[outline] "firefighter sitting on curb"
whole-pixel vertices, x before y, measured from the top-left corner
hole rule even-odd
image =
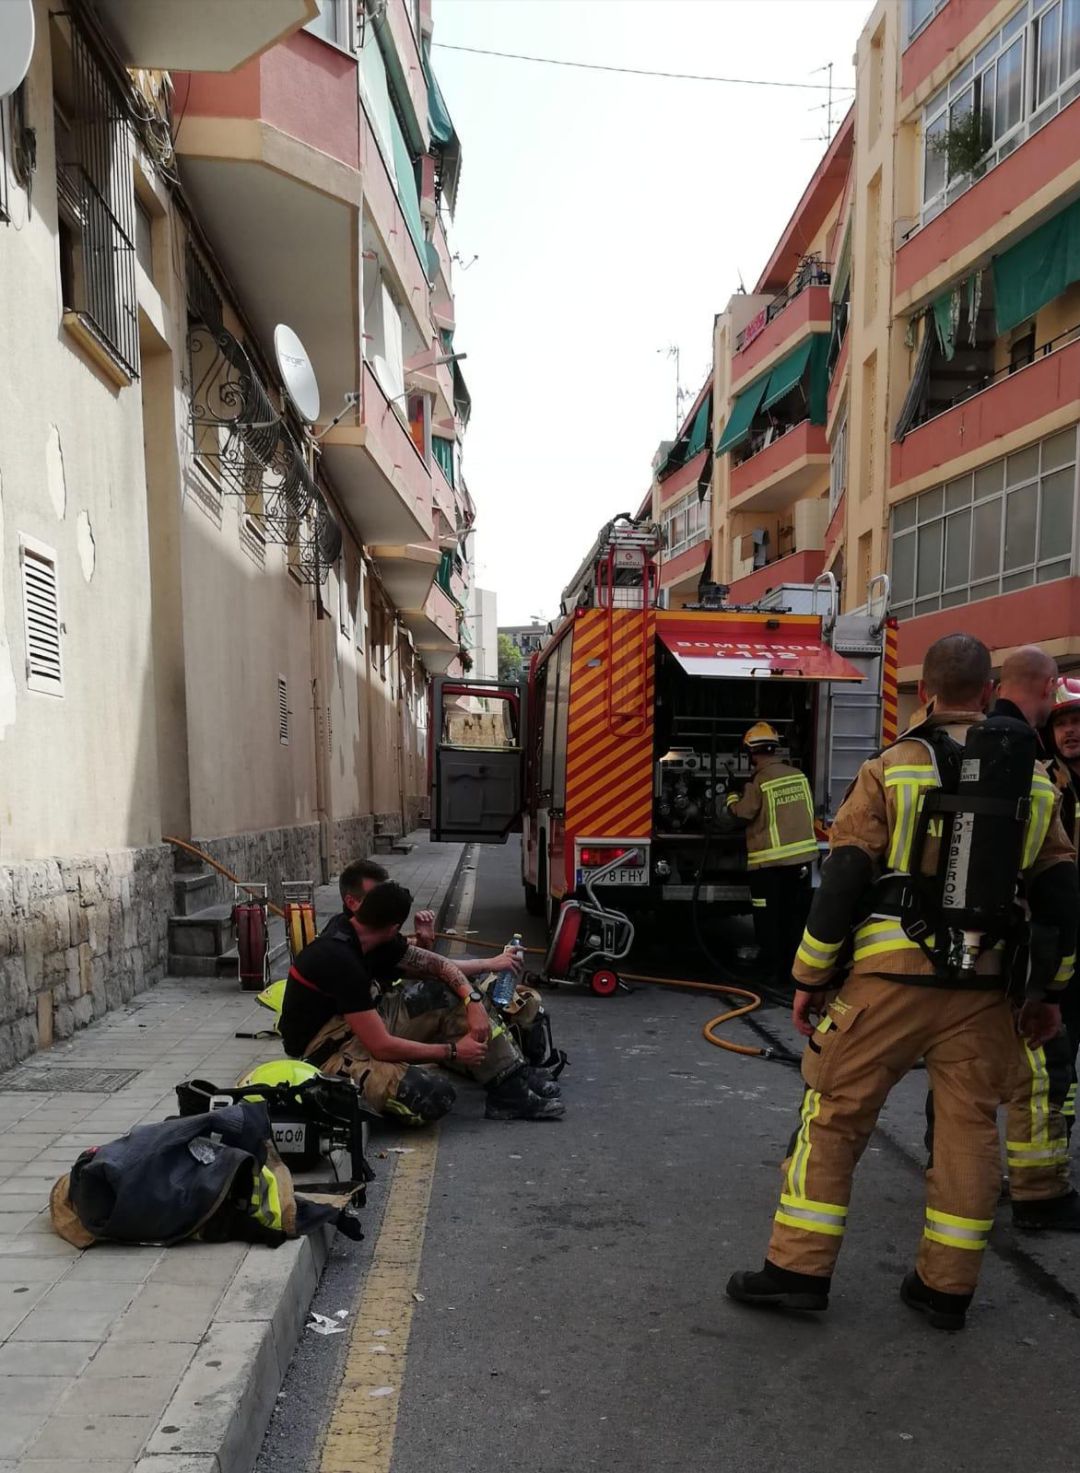
[[[553,1043],[549,1016],[538,991],[517,981],[512,1002],[502,1012],[530,1069],[530,1087],[544,1098],[556,1098],[562,1092],[556,1080],[566,1063],[566,1056]],[[497,955],[480,958],[453,958],[453,964],[467,977],[477,979],[477,990],[486,998],[497,973],[511,971],[519,979],[524,967],[519,954],[508,949]],[[347,865],[338,880],[343,903],[350,888],[365,893],[389,878],[387,870],[372,859],[359,859]],[[413,945],[429,952],[436,951],[435,912],[421,909],[414,916]],[[393,983],[397,976],[391,967],[389,976],[379,975],[375,980],[385,985]]]
[[[1028,990],[1018,1027],[1036,1049],[1061,1027],[1055,996],[1074,942],[1080,899],[1075,853],[1060,824],[1058,795],[1035,760],[1035,736],[1026,725],[1000,717],[982,722],[992,692],[990,653],[977,639],[960,633],[938,640],[927,653],[918,698],[931,706],[926,720],[861,768],[834,821],[831,848],[795,964],[794,1024],[808,1040],[801,1067],[805,1084],[800,1123],[784,1163],[782,1193],[763,1270],[735,1272],[726,1292],[744,1303],[824,1311],[846,1224],[853,1173],[890,1089],[923,1057],[936,1098],[934,1161],[928,1172],[925,1226],[915,1269],[902,1281],[901,1299],[943,1330],[962,1330],[994,1216],[1001,1176],[996,1110],[1011,1092],[1016,1070],[1016,1024],[1006,990],[1005,957],[995,930],[960,929],[959,916],[1013,914],[1016,885],[1022,873],[1030,913]],[[942,825],[979,824],[994,830],[964,851],[981,890],[972,896],[963,882],[947,898],[964,906],[950,928],[942,864],[954,865],[956,845],[941,846]],[[827,1001],[849,937],[852,943],[850,971],[839,995]],[[961,796],[992,774],[995,794]]]
[[[817,856],[812,792],[805,774],[779,758],[780,735],[770,724],[760,721],[748,729],[742,741],[749,754],[753,772],[741,795],[732,793],[727,797],[727,813],[745,832],[755,935],[764,980],[787,988],[809,906],[811,883],[810,866]]]
[[[438,1119],[450,1109],[456,1096],[450,1084],[421,1065],[436,1063],[459,1067],[487,1089],[486,1119],[560,1119],[565,1109],[560,1099],[543,1097],[532,1089],[529,1069],[503,1023],[490,1017],[482,998],[462,971],[445,957],[409,945],[399,933],[412,909],[412,895],[402,886],[386,881],[367,889],[361,879],[343,891],[344,909],[298,957],[288,973],[279,1027],[287,1053],[331,1075],[347,1073],[358,1083],[370,1108],[417,1123]],[[390,977],[414,979],[382,992],[379,980]]]

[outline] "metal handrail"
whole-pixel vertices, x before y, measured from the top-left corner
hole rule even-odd
[[[874,589],[880,586],[882,594],[881,614],[872,627],[872,633],[876,636],[882,629],[888,616],[891,596],[891,581],[887,573],[879,573],[869,581],[867,593],[867,611],[873,618]]]
[[[825,589],[828,595],[828,605],[822,624],[822,635],[825,640],[830,638],[835,627],[838,614],[839,590],[835,575],[830,571],[824,571],[813,580],[811,595],[813,608],[816,612],[819,586]]]

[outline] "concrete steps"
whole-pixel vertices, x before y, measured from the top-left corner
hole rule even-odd
[[[238,976],[239,958],[233,928],[231,903],[205,903],[207,898],[216,893],[216,882],[213,873],[179,875],[174,882],[174,899],[177,913],[170,918],[168,928],[168,972],[175,976]],[[271,915],[269,921],[271,970],[288,952],[283,921]]]

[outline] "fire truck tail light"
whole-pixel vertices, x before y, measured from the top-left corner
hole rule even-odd
[[[625,859],[625,865],[629,868],[641,867],[644,862],[641,849],[613,847],[586,847],[581,850],[580,859],[581,867],[587,869],[599,868],[617,859]]]

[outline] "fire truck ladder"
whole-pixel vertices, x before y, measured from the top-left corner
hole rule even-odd
[[[655,606],[658,586],[657,554],[662,544],[662,535],[656,524],[616,520],[604,528],[595,551],[595,604],[608,610],[607,635],[607,715],[609,732],[620,737],[642,736],[648,728],[650,712],[649,676],[651,660],[651,614]],[[617,608],[640,611],[640,640],[624,650],[617,664],[615,642]]]

